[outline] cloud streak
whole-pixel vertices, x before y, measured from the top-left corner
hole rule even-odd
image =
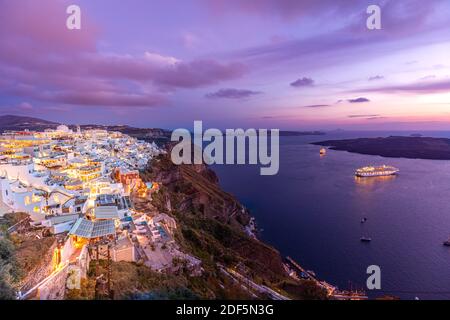
[[[215,92],[206,94],[205,97],[212,99],[242,99],[249,98],[249,97],[261,94],[261,92],[257,91],[238,89],[228,88],[226,89],[221,89]]]
[[[387,93],[392,94],[396,93],[415,94],[426,94],[445,93],[450,92],[450,80],[448,79],[438,81],[434,81],[420,82],[408,84],[398,85],[391,85],[360,89],[353,92],[368,92]]]
[[[306,105],[302,107],[304,108],[319,108],[328,107],[331,105],[327,104],[315,104],[311,105]]]
[[[378,117],[381,115],[375,114],[356,114],[354,115],[348,115],[348,118],[369,118]]]

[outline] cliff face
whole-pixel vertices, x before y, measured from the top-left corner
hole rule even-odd
[[[199,218],[211,218],[228,225],[238,230],[242,230],[245,225],[250,221],[250,217],[246,209],[231,195],[223,191],[218,184],[218,179],[215,173],[204,165],[183,165],[177,166],[172,163],[168,155],[161,155],[150,164],[146,172],[143,173],[144,180],[160,182],[163,186],[163,191],[159,193],[156,200],[162,202],[159,209],[171,211],[183,215],[187,218],[194,215]]]
[[[176,217],[181,227],[180,241],[192,251],[201,256],[208,257],[213,255],[216,262],[224,263],[228,262],[243,263],[253,268],[263,278],[274,280],[285,277],[281,257],[275,249],[257,240],[250,237],[244,232],[244,228],[250,220],[250,216],[247,210],[231,195],[223,191],[219,186],[216,174],[204,165],[183,165],[177,166],[172,163],[168,155],[162,155],[152,161],[142,178],[147,181],[159,181],[162,185],[161,191],[153,196],[153,205],[161,211],[170,213]]]
[[[218,265],[231,268],[261,284],[269,285],[273,288],[283,289],[287,287],[294,288],[290,293],[299,291],[303,284],[290,278],[285,271],[281,256],[276,249],[248,235],[244,229],[251,219],[249,212],[231,195],[221,190],[216,174],[204,165],[184,165],[176,166],[171,161],[169,155],[161,155],[150,162],[147,170],[141,174],[144,181],[155,181],[162,184],[160,191],[152,195],[152,203],[159,211],[168,213],[175,217],[179,226],[176,240],[184,249],[201,259],[206,270],[212,274],[219,273]],[[294,293],[293,298],[305,298]],[[318,292],[317,298],[323,298],[322,293]]]

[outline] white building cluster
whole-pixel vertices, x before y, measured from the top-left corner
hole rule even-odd
[[[56,228],[55,233],[69,230],[78,218],[95,216],[96,207],[108,207],[111,215],[117,214],[119,220],[129,215],[131,205],[129,197],[130,188],[123,185],[121,179],[114,178],[113,172],[132,172],[138,177],[138,170],[144,169],[150,159],[161,152],[157,145],[141,141],[119,132],[109,132],[105,130],[91,130],[81,131],[79,126],[75,132],[62,124],[55,130],[47,130],[43,132],[19,131],[3,133],[0,137],[0,167],[1,201],[9,211],[29,213],[35,225],[41,224],[49,226],[64,225],[64,227]]]

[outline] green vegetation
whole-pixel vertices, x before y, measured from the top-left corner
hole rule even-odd
[[[202,276],[198,277],[192,277],[183,267],[177,274],[161,272],[156,272],[144,265],[138,263],[124,262],[111,262],[111,287],[114,299],[136,299],[140,300],[167,299],[188,300],[197,299],[248,299],[249,295],[237,284],[217,273],[204,272]],[[102,260],[100,262],[92,261],[90,267],[88,275],[88,279],[82,279],[80,289],[71,290],[67,290],[66,295],[66,299],[74,300],[95,299],[110,299],[107,293],[106,286],[106,282],[107,268],[106,261]],[[97,296],[95,291],[96,283],[96,279],[101,279],[98,283],[104,283],[97,286]]]
[[[115,299],[194,299],[205,298],[209,299],[218,298],[241,299],[247,297],[240,288],[232,288],[227,292],[221,292],[219,296],[214,292],[219,291],[219,285],[214,274],[206,273],[200,277],[192,277],[186,272],[181,271],[179,274],[162,273],[156,272],[145,266],[127,262],[117,262],[112,264],[112,285]]]
[[[17,282],[19,278],[19,274],[17,266],[14,255],[14,245],[9,239],[4,236],[0,236],[0,300],[8,300],[15,299],[15,291],[14,286]]]
[[[21,282],[29,274],[42,264],[45,258],[48,257],[49,251],[55,241],[55,237],[37,239],[32,237],[16,233],[8,234],[5,230],[27,218],[29,214],[23,213],[6,213],[0,221],[0,299],[15,299],[15,294]]]
[[[71,290],[67,289],[65,295],[65,299],[68,300],[93,300],[95,297],[95,279],[89,278],[87,279],[81,279],[80,288],[81,289],[73,289]]]
[[[304,300],[326,300],[328,299],[326,290],[322,288],[317,286],[313,281],[309,280],[301,280],[300,283],[295,283],[291,281],[287,281],[280,284],[280,288],[282,289],[290,295]]]
[[[134,293],[124,298],[126,299],[135,300],[195,300],[199,298],[193,292],[188,289],[184,287],[179,288],[165,288],[143,293]]]
[[[17,213],[7,213],[1,218],[0,223],[0,233],[2,232],[6,232],[7,229],[19,222],[29,217],[29,215],[25,213],[19,212]]]

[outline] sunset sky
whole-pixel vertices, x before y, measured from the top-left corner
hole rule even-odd
[[[71,124],[98,123],[170,128],[183,127],[191,128],[194,120],[204,120],[204,126],[224,128],[247,127],[302,129],[450,129],[450,2],[446,0],[227,0],[69,0],[0,0],[0,113],[34,116]],[[82,14],[82,30],[67,30],[66,25],[66,7],[71,4],[79,4]],[[377,3],[382,9],[382,30],[366,29],[367,7]]]

